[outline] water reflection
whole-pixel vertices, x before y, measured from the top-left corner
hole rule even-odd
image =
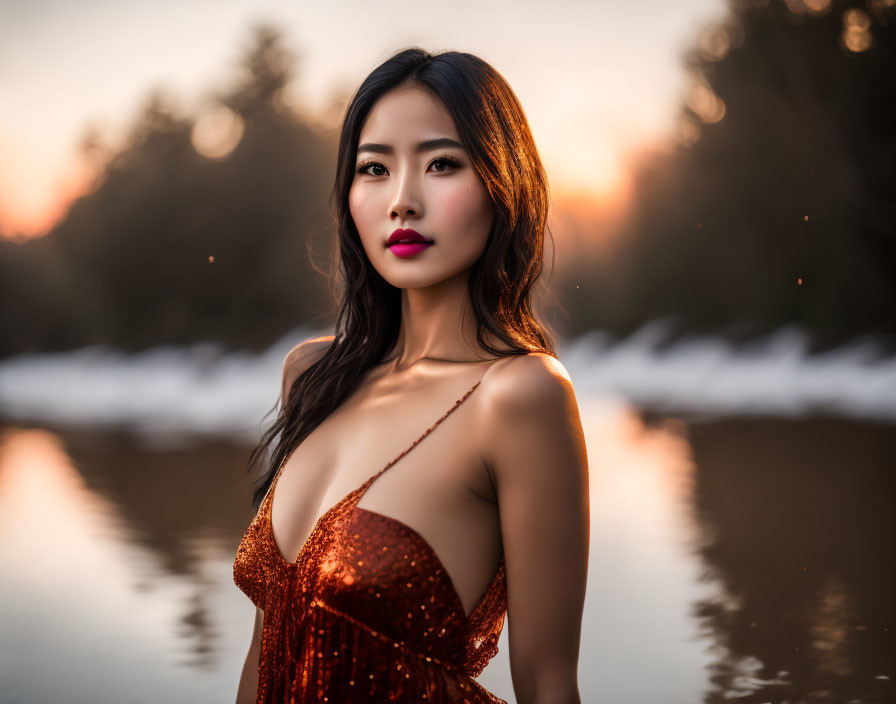
[[[591,471],[591,551],[580,660],[582,702],[775,702],[892,701],[894,537],[892,460],[896,438],[891,426],[827,419],[793,420],[771,419],[683,420],[580,397]],[[241,477],[250,447],[222,440],[158,447],[126,432],[66,431],[8,426],[0,437],[0,606],[3,702],[214,702],[233,701],[255,610],[232,583],[232,556],[251,515],[249,482]],[[480,677],[481,684],[514,703],[505,627],[496,657]]]
[[[59,436],[46,430],[7,428],[0,438],[0,620],[3,624],[2,701],[21,702],[92,702],[225,701],[232,698],[252,616],[235,608],[239,596],[228,588],[229,565],[238,535],[233,518],[246,513],[243,488],[233,482],[246,450],[211,443],[200,450],[147,453],[118,435]]]
[[[699,702],[706,687],[707,650],[712,640],[700,634],[690,612],[691,604],[714,587],[700,583],[701,570],[691,548],[696,536],[687,509],[694,469],[684,424],[676,419],[661,418],[646,420],[636,409],[580,399],[590,468],[591,520],[588,586],[583,624],[579,676],[582,702]]]
[[[717,658],[712,668],[712,687],[704,701],[882,702],[896,700],[892,681],[896,659],[892,631],[896,577],[894,502],[896,437],[892,426],[824,419],[800,421],[759,419],[744,421],[728,420],[692,426],[690,434],[697,470],[693,503],[702,538],[699,554],[706,567],[708,578],[724,586],[719,595],[696,604],[696,616],[717,642]]]

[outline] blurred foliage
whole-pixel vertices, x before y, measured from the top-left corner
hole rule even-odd
[[[330,304],[324,267],[308,249],[326,252],[327,233],[333,222],[327,207],[335,160],[334,135],[320,133],[284,105],[284,90],[291,82],[294,61],[274,29],[258,27],[234,86],[216,99],[237,113],[243,126],[242,139],[225,158],[208,159],[197,152],[192,139],[196,118],[180,115],[163,93],[151,94],[123,145],[109,156],[92,191],[74,203],[66,217],[46,236],[20,245],[4,242],[0,248],[0,353],[61,349],[90,344],[106,344],[134,350],[160,343],[220,342],[226,346],[263,348],[293,326],[326,313]]]
[[[574,332],[597,327],[627,335],[647,320],[667,316],[678,322],[680,332],[706,330],[753,335],[789,322],[800,323],[819,340],[843,339],[861,332],[896,333],[896,183],[892,172],[896,157],[896,58],[894,54],[895,2],[879,0],[868,3],[815,0],[733,0],[726,18],[703,33],[684,59],[693,86],[683,102],[680,139],[671,151],[646,155],[636,169],[631,211],[608,257],[583,256],[568,272],[563,298]]]
[[[682,101],[678,140],[672,148],[644,153],[635,168],[631,209],[612,238],[594,236],[601,225],[595,220],[570,257],[560,232],[556,249],[562,265],[550,282],[554,308],[543,311],[562,335],[573,335],[596,327],[624,336],[651,319],[672,316],[680,329],[753,335],[795,321],[819,338],[840,339],[867,332],[896,333],[896,184],[890,172],[896,160],[895,0],[730,0],[726,17],[702,31],[683,60],[692,85]],[[334,175],[337,133],[313,127],[301,109],[289,107],[295,60],[275,28],[258,27],[229,89],[215,97],[221,111],[238,116],[241,137],[228,154],[203,157],[195,135],[203,115],[181,115],[163,92],[150,95],[123,145],[104,152],[100,135],[85,136],[85,159],[98,162],[96,186],[74,204],[63,221],[44,237],[22,244],[0,241],[0,355],[102,343],[135,350],[159,343],[221,342],[226,346],[260,349],[299,324],[327,325],[335,310],[324,265],[336,238],[328,198]]]

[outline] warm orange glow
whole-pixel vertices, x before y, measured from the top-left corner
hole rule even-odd
[[[845,29],[841,37],[843,45],[852,52],[858,53],[869,49],[871,45],[871,36],[869,32],[846,30]]]
[[[850,51],[857,53],[867,50],[871,47],[872,41],[870,31],[870,16],[862,10],[853,8],[845,12],[843,16],[844,29],[841,35],[841,43]]]
[[[621,178],[614,189],[597,194],[588,191],[571,189],[560,191],[552,188],[551,203],[548,218],[548,226],[554,239],[565,252],[574,252],[579,247],[594,252],[602,251],[613,241],[630,203],[631,197],[631,185],[628,178]]]
[[[681,507],[691,493],[695,466],[686,434],[686,425],[675,419],[669,419],[657,427],[647,427],[633,408],[602,409],[599,402],[584,402],[581,410],[589,455],[592,535],[603,535],[608,530],[626,526],[626,540],[638,545],[639,549],[660,559],[665,546],[686,544],[694,527],[682,521]]]
[[[818,14],[828,11],[832,5],[831,0],[802,0],[809,11]]]
[[[793,15],[820,14],[829,11],[832,3],[831,0],[784,0],[789,10]]]
[[[90,570],[92,564],[107,571],[105,578],[120,580],[125,578],[125,570],[114,577],[109,576],[108,552],[98,537],[109,533],[111,524],[116,521],[112,508],[88,489],[57,436],[45,430],[19,430],[7,434],[0,441],[0,534],[17,538],[5,541],[2,552],[5,560],[13,559],[19,580],[30,584],[58,578],[59,570],[71,574],[75,571]]]
[[[571,147],[568,142],[582,137],[582,133],[567,131],[564,140],[556,144],[557,148],[550,153],[543,153],[542,158],[547,171],[552,191],[572,194],[587,193],[593,198],[601,200],[615,199],[625,179],[625,159],[619,146],[612,150],[602,148],[599,139],[595,139],[585,148]]]
[[[94,175],[84,166],[71,168],[68,173],[58,178],[58,186],[54,193],[39,193],[29,181],[7,181],[0,190],[0,236],[9,239],[26,240],[46,234],[65,216],[73,202],[90,190]]]
[[[693,112],[700,117],[700,119],[707,123],[716,123],[723,119],[726,109],[724,102],[716,95],[708,85],[702,82],[697,82],[691,89],[686,102]]]
[[[844,21],[844,27],[851,30],[862,31],[868,30],[870,26],[870,17],[864,11],[854,8],[845,12],[843,17]]]

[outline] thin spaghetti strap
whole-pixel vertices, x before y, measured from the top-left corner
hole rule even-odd
[[[453,405],[419,437],[407,448],[396,457],[388,463],[378,472],[370,477],[359,489],[359,495],[356,502],[360,501],[360,497],[365,493],[367,488],[382,474],[408,453],[437,427],[469,397],[482,382],[482,377],[462,396]]]
[[[492,367],[504,357],[500,357],[489,364],[485,372],[481,375],[479,380],[460,398],[456,401],[454,405],[449,409],[429,428],[406,449],[366,482],[365,486],[371,482],[397,462],[410,451],[466,400],[481,383]]]
[[[501,358],[491,363],[479,379],[463,396],[456,400],[453,406],[448,410],[406,449],[379,471],[372,475],[360,486],[345,496],[327,512],[320,517],[319,524],[329,512],[347,501],[352,501],[356,505],[367,489],[376,479],[408,453],[467,399],[481,383],[491,369]],[[267,503],[267,513],[270,517],[273,491],[283,469],[289,459],[289,456],[281,465],[275,475],[262,502],[262,507]]]
[[[479,380],[460,398],[456,401],[454,405],[448,410],[429,428],[406,449],[399,455],[384,467],[381,472],[389,468],[409,452],[467,399],[480,384],[482,380]]]

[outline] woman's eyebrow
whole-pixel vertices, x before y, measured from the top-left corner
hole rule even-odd
[[[417,143],[416,150],[417,153],[448,147],[455,147],[463,149],[463,145],[450,138],[439,138],[437,139],[427,140]],[[393,154],[394,150],[392,146],[384,144],[374,143],[364,143],[357,148],[359,153],[365,151],[386,154]]]

